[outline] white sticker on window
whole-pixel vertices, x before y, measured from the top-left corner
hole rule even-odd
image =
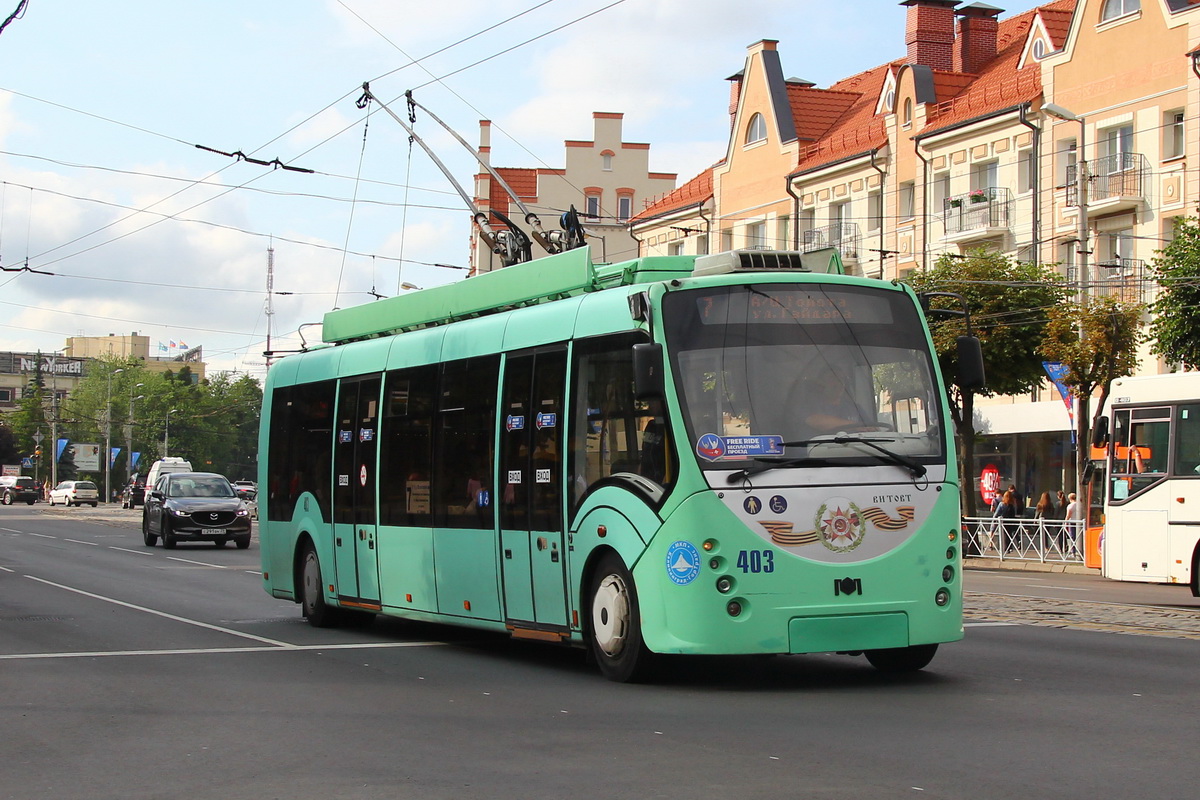
[[[522,482],[523,474],[521,470],[508,470],[508,485],[521,484]]]

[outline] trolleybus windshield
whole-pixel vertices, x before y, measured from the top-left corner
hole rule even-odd
[[[747,462],[779,460],[782,466],[803,465],[806,456],[814,465],[887,464],[878,451],[882,449],[919,463],[944,462],[945,446],[937,383],[926,337],[916,305],[904,293],[851,286],[762,284],[679,291],[664,298],[664,315],[668,343],[691,445],[702,467],[719,469],[744,468]],[[869,439],[873,446],[853,445],[853,438]]]

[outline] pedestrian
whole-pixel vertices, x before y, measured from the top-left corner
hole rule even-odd
[[[1026,505],[1024,497],[1018,493],[1015,484],[1010,484],[1006,494],[1011,493],[1013,502],[1012,507],[1014,512],[1013,516],[1020,517],[1024,515]]]
[[[1000,502],[996,507],[993,514],[997,521],[997,528],[1001,535],[999,546],[1002,553],[1005,548],[1005,542],[1015,530],[1011,521],[1017,517],[1015,506],[1016,498],[1014,489],[1010,488],[1003,495]]]
[[[1055,512],[1055,507],[1051,497],[1050,493],[1047,491],[1042,493],[1035,508],[1035,518],[1042,519],[1050,519],[1054,518]]]
[[[1067,507],[1068,502],[1066,493],[1061,489],[1056,492],[1057,518],[1062,519],[1066,519]]]
[[[1079,553],[1078,540],[1082,526],[1080,522],[1083,518],[1083,509],[1082,504],[1078,502],[1076,493],[1072,492],[1068,496],[1068,502],[1064,525],[1070,539],[1070,554],[1073,558]]]

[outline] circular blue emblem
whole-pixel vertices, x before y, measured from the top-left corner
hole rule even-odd
[[[781,514],[785,512],[787,508],[787,501],[782,495],[775,495],[770,498],[769,505],[772,512],[777,514]]]
[[[708,433],[701,436],[696,443],[696,451],[699,456],[710,461],[714,461],[722,457],[725,453],[725,444],[721,437],[711,433]]]
[[[676,541],[669,546],[666,557],[666,565],[669,578],[678,585],[688,585],[699,575],[701,561],[699,552],[695,546],[686,541]]]
[[[744,500],[743,505],[745,511],[751,515],[757,515],[762,509],[762,502],[757,496],[751,495]]]

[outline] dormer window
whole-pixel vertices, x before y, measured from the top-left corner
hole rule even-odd
[[[755,113],[752,116],[747,127],[745,142],[747,145],[763,141],[767,138],[767,133],[765,119],[761,113]]]
[[[1140,0],[1106,0],[1102,8],[1100,20],[1102,23],[1140,11]]]
[[[912,98],[906,98],[903,107],[902,123],[905,127],[911,125],[913,116],[913,103]]]
[[[613,167],[613,153],[610,151],[605,151],[601,154],[602,164],[602,171],[612,171]]]

